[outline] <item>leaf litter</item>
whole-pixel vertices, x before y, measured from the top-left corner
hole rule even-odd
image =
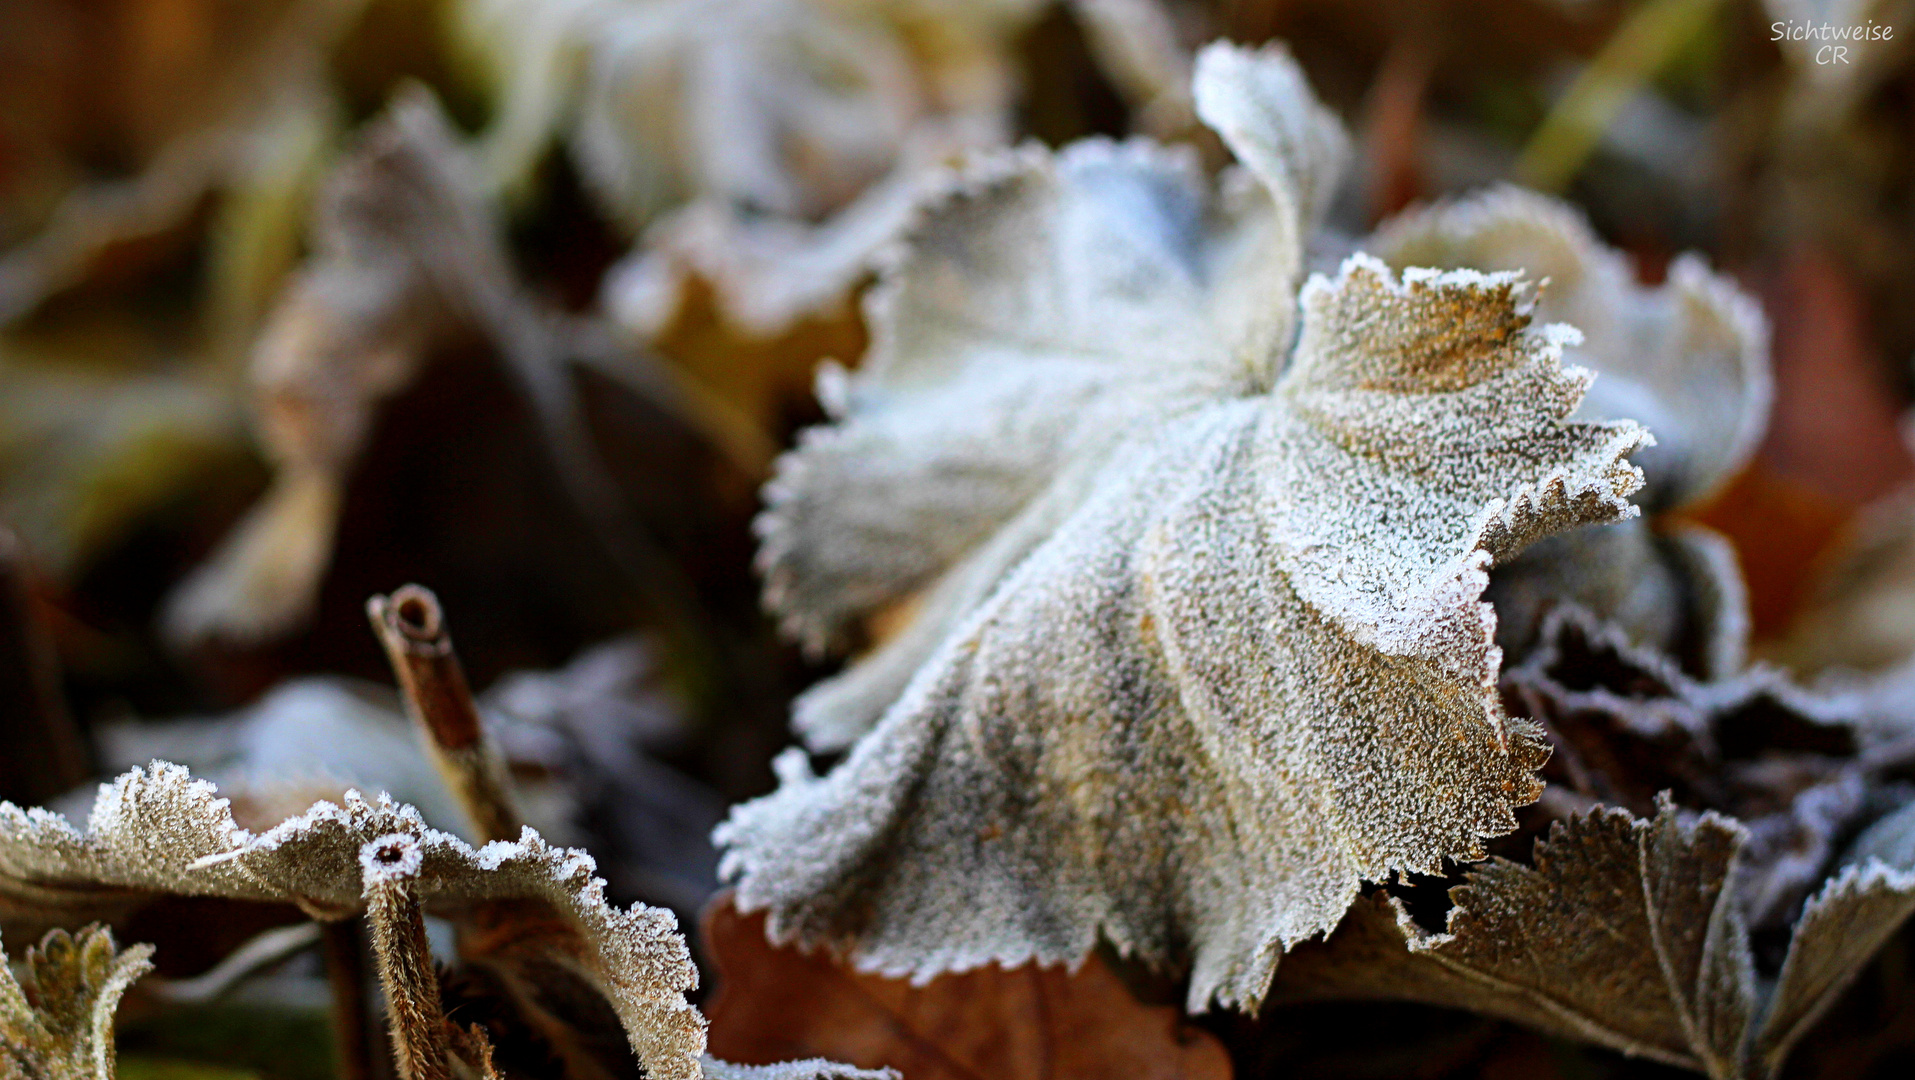
[[[454,0],[455,73],[418,71],[450,109],[379,68],[395,5],[293,4],[285,40],[236,66],[273,85],[169,123],[143,179],[79,192],[42,237],[3,259],[10,385],[75,387],[66,412],[17,439],[25,396],[5,410],[9,506],[50,569],[18,621],[49,620],[105,773],[91,829],[7,805],[0,830],[0,915],[25,961],[5,998],[8,1074],[110,1077],[119,992],[151,961],[164,971],[132,995],[142,1024],[198,1025],[190,1005],[315,979],[322,940],[346,1076],[373,1076],[372,971],[403,1077],[855,1076],[820,1060],[734,1067],[705,1056],[690,953],[675,926],[713,886],[709,826],[772,749],[766,710],[726,717],[660,686],[738,678],[781,709],[772,652],[711,650],[710,602],[617,506],[632,463],[595,460],[581,387],[606,376],[752,474],[808,407],[788,390],[824,351],[865,361],[818,376],[824,418],[777,467],[760,525],[767,606],[800,645],[851,660],[798,699],[778,793],[739,805],[720,833],[738,892],[709,913],[705,942],[719,960],[711,1048],[757,1063],[818,1056],[935,1075],[1211,1075],[1321,1066],[1272,1033],[1330,1000],[1434,1003],[1444,1038],[1420,1040],[1413,1006],[1366,1005],[1400,1044],[1343,1061],[1437,1073],[1595,1061],[1501,1022],[1721,1077],[1799,1070],[1882,1072],[1893,1057],[1896,979],[1915,882],[1915,749],[1899,503],[1885,503],[1812,575],[1806,557],[1906,464],[1879,361],[1908,339],[1881,287],[1894,278],[1897,147],[1877,130],[1892,49],[1855,71],[1811,71],[1795,43],[1765,59],[1774,93],[1717,100],[1699,73],[1745,78],[1689,3],[1628,20],[1578,79],[1626,54],[1632,27],[1683,25],[1697,53],[1640,54],[1635,97],[1574,165],[1582,210],[1507,186],[1454,194],[1455,171],[1456,52],[1419,19],[1390,28],[1380,82],[1426,64],[1358,154],[1393,206],[1423,190],[1440,197],[1357,239],[1343,128],[1280,46],[1186,48],[1215,32],[1256,41],[1283,20],[1256,5],[782,0]],[[566,495],[644,593],[660,634],[476,694],[401,589],[374,608],[404,695],[327,677],[339,604],[388,585],[331,549],[352,476],[386,467],[372,433],[445,343],[477,338],[518,384]],[[194,583],[178,583],[201,538],[151,559],[204,714],[278,685],[250,715],[156,728],[93,703],[123,690],[87,625],[101,595],[81,576],[205,477],[232,474],[234,387],[221,374],[294,258],[310,182],[325,171],[312,244],[254,355],[278,489]],[[207,354],[175,370],[117,344],[112,372],[76,381],[69,323],[110,339],[130,256],[145,295],[205,235],[205,308],[146,336]],[[608,628],[513,605],[508,584],[475,674],[551,666]],[[1723,198],[1685,228],[1638,227],[1618,162]],[[146,396],[188,386],[203,461],[140,440]],[[1842,360],[1857,429],[1838,434],[1797,383],[1827,355]],[[1640,153],[1655,105],[1716,144],[1675,170]],[[1299,48],[1332,101],[1354,100],[1343,44],[1299,25]],[[1703,237],[1739,278],[1761,280],[1777,330],[1774,380],[1761,310],[1673,237]],[[1518,65],[1578,63],[1570,17],[1542,14],[1560,42],[1500,50]],[[1129,131],[1149,139],[1001,149],[1020,131]],[[1531,141],[1588,104],[1572,89]],[[127,403],[88,425],[86,401]]]

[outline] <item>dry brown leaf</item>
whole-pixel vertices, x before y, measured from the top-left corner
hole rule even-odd
[[[1833,548],[1824,554],[1806,590],[1807,596],[1782,638],[1765,654],[1807,678],[1834,668],[1876,673],[1915,660],[1915,493],[1905,491],[1861,511]]]
[[[24,986],[17,981],[0,951],[0,1078],[7,1080],[113,1080],[115,1072],[114,1020],[121,997],[133,982],[151,969],[152,946],[138,945],[122,950],[116,946],[111,931],[96,925],[71,935],[61,930],[51,931],[21,959],[28,978]]]
[[[1553,799],[1569,796],[1651,815],[1660,794],[1672,794],[1681,805],[1722,811],[1739,819],[1747,831],[1738,889],[1742,912],[1756,930],[1787,927],[1807,895],[1821,884],[1840,844],[1871,812],[1867,771],[1853,756],[1870,738],[1868,716],[1851,701],[1803,690],[1772,669],[1756,667],[1713,682],[1692,680],[1665,657],[1631,645],[1615,627],[1599,625],[1584,612],[1564,606],[1550,618],[1537,650],[1522,665],[1505,671],[1502,683],[1515,711],[1528,715],[1548,729],[1555,750],[1544,772]]]
[[[985,968],[959,975],[944,975],[923,985],[856,972],[826,956],[767,942],[763,915],[741,915],[727,896],[714,903],[703,918],[703,935],[718,968],[717,992],[708,1006],[713,1052],[745,1062],[816,1055],[870,1067],[891,1066],[913,1080],[1042,1080],[1054,1076],[1091,1080],[1227,1080],[1233,1073],[1225,1048],[1212,1036],[1188,1025],[1174,1007],[1141,1005],[1115,974],[1094,954],[1075,972],[1057,967]]]
[[[1682,517],[1696,521],[1728,538],[1734,547],[1748,595],[1751,634],[1758,643],[1785,630],[1804,599],[1816,559],[1838,542],[1854,508],[1778,471],[1759,457],[1710,502],[1683,512]]]
[[[1880,343],[1874,339],[1866,295],[1856,276],[1832,253],[1812,249],[1795,252],[1765,283],[1776,323],[1774,354],[1777,389],[1775,413],[1760,452],[1771,468],[1852,509],[1888,495],[1915,479],[1915,458],[1903,436],[1901,421],[1905,403],[1892,386]]]

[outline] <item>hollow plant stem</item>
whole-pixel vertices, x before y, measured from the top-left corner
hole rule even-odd
[[[503,761],[484,729],[435,594],[419,585],[409,583],[388,596],[374,596],[367,602],[368,615],[386,653],[403,694],[409,714],[424,733],[432,759],[483,841],[518,839],[522,823],[511,795]]]

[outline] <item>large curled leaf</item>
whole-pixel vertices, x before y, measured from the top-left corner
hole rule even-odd
[[[1499,708],[1493,614],[1480,599],[1488,568],[1544,534],[1630,514],[1640,427],[1568,423],[1589,377],[1558,362],[1570,329],[1530,329],[1525,287],[1515,275],[1391,271],[1365,255],[1302,289],[1300,338],[1284,375],[1302,237],[1326,192],[1342,137],[1285,53],[1214,46],[1200,58],[1196,101],[1253,171],[1213,200],[1183,158],[1140,143],[1018,155],[932,211],[871,307],[875,347],[838,402],[839,425],[810,433],[773,481],[764,527],[769,600],[804,637],[823,643],[856,617],[918,588],[927,594],[914,621],[873,655],[806,697],[797,720],[814,745],[843,745],[877,722],[823,780],[789,757],[779,793],[736,809],[721,833],[743,910],[768,909],[773,938],[848,946],[862,968],[921,977],[990,963],[1077,962],[1101,936],[1150,962],[1194,962],[1189,1004],[1255,1004],[1284,947],[1333,927],[1364,881],[1482,854],[1481,838],[1513,829],[1512,807],[1535,799],[1542,741]]]
[[[114,1018],[122,995],[133,982],[151,969],[152,946],[139,945],[119,950],[110,930],[92,925],[72,936],[61,930],[50,931],[37,948],[29,948],[22,960],[30,978],[23,988],[0,954],[0,1078],[7,1080],[113,1080],[115,1073]]]
[[[211,784],[194,779],[181,767],[159,762],[104,785],[84,834],[57,814],[0,803],[0,889],[46,898],[111,889],[295,903],[322,918],[346,917],[364,907],[360,851],[369,841],[400,835],[416,840],[422,857],[413,886],[426,905],[450,913],[485,910],[481,923],[518,910],[539,914],[528,923],[520,918],[503,951],[532,962],[540,980],[584,981],[611,1005],[647,1077],[794,1080],[879,1080],[888,1075],[820,1062],[791,1063],[755,1071],[704,1058],[705,1020],[683,995],[697,984],[697,972],[671,912],[639,905],[623,911],[608,905],[592,858],[582,850],[553,848],[528,828],[517,843],[493,842],[475,850],[455,837],[426,827],[414,808],[347,795],[343,807],[323,802],[259,835],[240,828]]]
[[[1717,490],[1746,463],[1765,429],[1772,392],[1765,319],[1753,301],[1691,254],[1677,258],[1662,286],[1640,287],[1622,253],[1604,246],[1577,210],[1557,200],[1510,186],[1404,213],[1381,226],[1363,245],[1394,266],[1468,267],[1488,271],[1520,269],[1542,281],[1536,317],[1566,321],[1583,332],[1583,342],[1566,349],[1566,358],[1600,375],[1576,416],[1584,420],[1634,419],[1654,431],[1657,443],[1636,458],[1647,479],[1640,501],[1650,513],[1696,504]],[[1626,628],[1634,640],[1672,652],[1705,676],[1728,675],[1743,663],[1749,624],[1747,602],[1731,548],[1714,535],[1692,527],[1660,532],[1639,519],[1550,539],[1494,576],[1491,593],[1502,621],[1498,642],[1513,653],[1526,652],[1551,605],[1573,601]]]

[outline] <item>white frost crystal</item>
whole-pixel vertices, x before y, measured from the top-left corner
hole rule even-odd
[[[1573,329],[1529,326],[1530,289],[1518,273],[1392,271],[1364,254],[1298,288],[1303,246],[1343,158],[1344,138],[1285,52],[1213,46],[1199,58],[1194,99],[1244,164],[1213,193],[1187,157],[1142,142],[1000,156],[928,212],[869,305],[874,344],[861,369],[843,380],[835,424],[812,432],[781,464],[761,526],[769,601],[789,629],[817,647],[839,640],[856,620],[917,594],[915,617],[879,649],[801,700],[796,723],[815,748],[852,746],[846,761],[820,779],[792,752],[778,793],[738,808],[720,831],[741,909],[767,909],[773,938],[845,947],[862,968],[921,978],[989,963],[1078,962],[1102,936],[1128,955],[1193,966],[1189,1006],[1257,1004],[1285,947],[1334,927],[1365,881],[1476,857],[1540,791],[1541,733],[1501,712],[1494,615],[1482,598],[1489,567],[1552,532],[1629,517],[1641,474],[1625,458],[1649,440],[1633,422],[1570,423],[1592,375],[1560,363]]]

